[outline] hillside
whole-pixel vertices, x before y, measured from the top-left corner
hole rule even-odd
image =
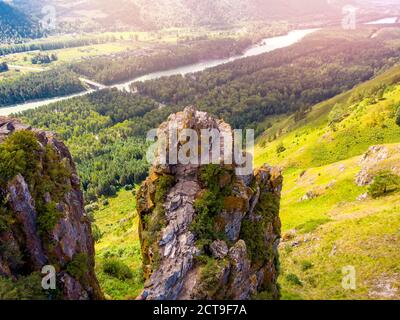
[[[26,38],[36,38],[42,35],[41,34],[39,26],[23,13],[17,9],[10,5],[2,1],[0,3],[0,42],[1,44],[18,42]]]
[[[268,119],[273,125],[259,140],[256,149],[256,161],[258,165],[265,162],[282,166],[284,170],[284,188],[282,194],[281,216],[284,240],[280,247],[283,274],[280,279],[284,299],[400,299],[399,261],[400,221],[400,195],[396,186],[390,193],[374,198],[367,193],[370,188],[367,184],[371,183],[382,170],[388,170],[395,174],[399,174],[400,127],[395,124],[395,116],[400,104],[400,67],[395,67],[375,79],[361,85],[350,91],[317,105],[299,121],[296,116]],[[356,276],[356,290],[342,290],[342,267],[355,266]]]
[[[324,0],[267,0],[229,0],[204,0],[200,1],[188,0],[118,0],[111,3],[106,0],[69,1],[63,0],[35,0],[36,5],[32,5],[30,0],[15,0],[16,4],[26,10],[39,14],[38,8],[45,3],[55,6],[61,18],[60,24],[65,28],[71,25],[71,21],[75,20],[73,25],[83,28],[94,30],[99,27],[109,28],[137,27],[146,29],[151,28],[210,25],[227,25],[252,20],[274,20],[289,19],[293,21],[299,21],[313,17],[318,17],[321,21],[325,19],[340,18],[342,6],[355,1],[343,1],[339,0],[328,2]]]

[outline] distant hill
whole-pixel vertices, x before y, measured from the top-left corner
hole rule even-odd
[[[26,15],[14,7],[6,3],[1,1],[0,4],[0,41],[2,44],[7,43],[12,43],[17,42],[24,38],[35,38],[41,35],[40,29],[37,23],[36,23]]]
[[[356,2],[356,0],[243,0],[144,0],[115,0],[111,2],[107,0],[67,0],[14,0],[15,5],[40,15],[40,8],[46,5],[52,5],[56,8],[58,16],[62,18],[58,22],[65,27],[73,21],[82,28],[117,28],[129,26],[148,28],[161,27],[212,25],[222,25],[236,23],[244,20],[265,19],[270,20],[281,19],[300,20],[310,16],[321,18],[334,17],[340,17],[343,5]]]

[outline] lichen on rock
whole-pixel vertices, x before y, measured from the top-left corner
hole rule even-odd
[[[280,236],[279,204],[283,179],[280,170],[265,165],[246,176],[237,175],[236,169],[238,165],[221,163],[217,164],[160,164],[157,160],[151,169],[149,177],[141,186],[137,194],[137,205],[139,217],[139,231],[142,248],[144,274],[146,279],[145,288],[138,299],[250,299],[259,292],[265,291],[271,299],[279,299],[277,280],[279,269],[278,247]],[[198,132],[203,129],[213,129],[233,135],[231,127],[226,123],[188,106],[184,111],[170,116],[167,121],[160,126],[159,131],[168,136],[169,127],[179,130],[192,129]]]

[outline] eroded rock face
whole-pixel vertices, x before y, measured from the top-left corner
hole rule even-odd
[[[11,279],[17,283],[20,279],[36,274],[40,275],[39,279],[45,276],[41,274],[42,268],[47,265],[55,266],[56,274],[56,286],[57,290],[49,291],[44,295],[56,299],[69,299],[76,300],[99,299],[103,298],[99,285],[94,272],[94,243],[92,237],[90,222],[84,211],[83,195],[80,189],[80,183],[73,160],[68,150],[63,143],[56,139],[52,133],[36,130],[22,124],[18,120],[0,117],[0,144],[5,142],[9,137],[21,135],[20,141],[26,139],[33,141],[34,151],[28,152],[35,162],[29,170],[19,168],[14,176],[6,178],[6,170],[0,178],[0,276],[4,279]],[[41,290],[41,282],[31,284]],[[15,145],[17,150],[21,146]],[[34,296],[30,298],[43,298]]]
[[[265,165],[248,176],[238,176],[235,170],[236,164],[220,164],[202,165],[186,164],[162,165],[156,162],[150,172],[149,178],[142,184],[137,196],[137,206],[140,219],[139,230],[142,247],[143,265],[146,282],[144,290],[138,299],[248,299],[260,292],[272,299],[279,298],[277,279],[279,271],[278,245],[280,240],[279,204],[283,179],[280,170]],[[182,112],[170,116],[167,122],[163,123],[158,130],[166,134],[171,127],[181,130],[190,128],[199,131],[203,129],[212,128],[222,132],[232,133],[231,126],[189,106]]]

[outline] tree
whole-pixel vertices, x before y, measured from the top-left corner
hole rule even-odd
[[[390,171],[384,170],[385,171],[380,171],[374,179],[368,190],[368,192],[373,198],[377,198],[394,191],[398,190],[400,187],[400,176],[399,176],[395,174]]]
[[[0,73],[3,72],[5,72],[9,70],[7,63],[3,62],[1,63],[0,64]]]

